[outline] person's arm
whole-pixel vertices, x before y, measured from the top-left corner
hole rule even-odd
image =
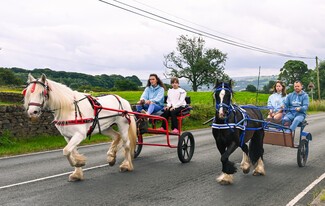
[[[148,95],[149,89],[150,88],[146,87],[140,98],[140,102],[142,100],[148,100]]]
[[[290,109],[290,100],[291,94],[287,95],[284,101],[284,107],[286,110]],[[288,112],[290,111],[285,111]]]
[[[299,110],[299,112],[305,113],[308,109],[309,103],[309,98],[307,94],[305,94],[302,100],[302,105]]]
[[[172,97],[171,93],[171,89],[169,89],[167,95],[167,102],[166,100],[167,104],[167,108],[171,107],[172,106],[171,95]]]
[[[268,99],[268,101],[267,105],[270,111],[269,112],[270,117],[273,112],[273,108],[274,110],[272,103],[272,95],[270,95]]]

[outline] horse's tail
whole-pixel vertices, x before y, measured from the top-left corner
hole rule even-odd
[[[253,137],[250,141],[249,154],[250,159],[253,165],[257,162],[260,157],[263,160],[264,149],[263,146],[264,133],[264,129],[260,129],[260,130],[255,131]]]
[[[130,151],[132,158],[134,157],[134,153],[136,145],[137,133],[136,123],[134,115],[131,115],[130,118],[131,121],[130,122],[129,131],[128,129],[130,144]]]

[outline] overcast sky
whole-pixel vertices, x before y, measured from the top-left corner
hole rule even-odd
[[[0,67],[18,67],[26,69],[47,68],[58,71],[80,72],[94,75],[99,74],[119,74],[123,76],[137,75],[140,79],[147,79],[150,73],[157,73],[161,78],[166,69],[163,65],[164,55],[176,50],[177,38],[181,35],[187,35],[193,37],[198,35],[151,20],[117,8],[97,0],[0,0]],[[120,0],[125,3],[214,35],[267,50],[297,56],[325,59],[325,0],[189,0]],[[259,65],[261,69],[261,75],[279,74],[279,70],[285,62],[291,59],[304,61],[311,68],[315,68],[316,63],[315,59],[300,59],[267,54],[249,50],[227,44],[204,36],[206,48],[217,48],[228,55],[225,72],[232,77],[247,76],[257,76]],[[114,1],[107,0],[107,2],[127,8]]]

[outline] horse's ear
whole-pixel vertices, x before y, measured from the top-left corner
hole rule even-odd
[[[229,83],[229,85],[232,89],[232,80],[230,78]]]
[[[29,83],[33,81],[35,81],[35,79],[31,74],[30,72],[28,75],[28,79],[27,83]]]
[[[47,78],[45,74],[43,73],[41,76],[41,80],[44,84],[46,82],[46,78]]]

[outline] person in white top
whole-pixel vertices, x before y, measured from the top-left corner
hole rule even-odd
[[[273,87],[273,89],[274,93],[268,98],[268,106],[270,110],[267,118],[272,119],[273,119],[276,121],[278,121],[282,119],[282,117],[285,99],[286,97],[286,92],[285,85],[282,81],[278,80]]]
[[[172,78],[171,81],[172,88],[168,90],[167,99],[167,104],[164,108],[164,112],[161,116],[167,119],[167,121],[170,116],[171,118],[172,133],[179,133],[178,126],[177,116],[181,110],[185,108],[186,104],[185,98],[187,94],[185,90],[179,87],[179,82],[178,78]],[[166,130],[166,125],[165,121],[162,121],[162,125],[160,129],[162,130]]]

